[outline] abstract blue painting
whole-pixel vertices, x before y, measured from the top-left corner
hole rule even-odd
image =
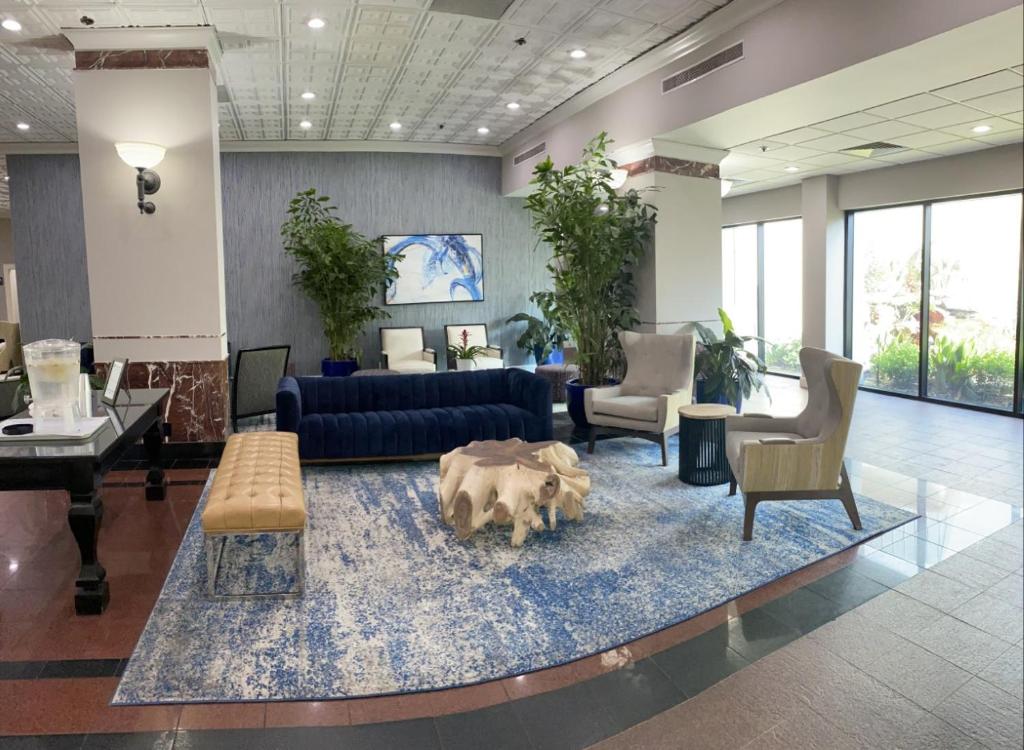
[[[383,237],[384,253],[391,255],[402,254],[403,258],[396,265],[399,275],[388,289],[385,300],[387,305],[441,302],[480,301],[484,299],[484,283],[482,257],[482,234],[419,234],[415,235],[387,235]]]

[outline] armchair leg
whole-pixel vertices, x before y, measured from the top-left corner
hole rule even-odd
[[[659,443],[661,448],[662,464],[663,468],[668,465],[668,436],[666,433],[662,433],[660,437]]]
[[[752,541],[752,532],[756,508],[758,500],[753,498],[749,495],[745,495],[745,511],[742,541]]]
[[[737,489],[737,482],[734,476],[730,473],[729,489],[728,496],[735,496]]]
[[[841,480],[839,490],[840,498],[855,530],[862,530],[862,526],[858,511],[844,462],[841,469]]]
[[[588,446],[587,450],[588,454],[593,454],[596,440],[597,430],[596,426],[591,425],[589,429],[588,442]]]

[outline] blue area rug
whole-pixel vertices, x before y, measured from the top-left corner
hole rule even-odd
[[[200,516],[206,492],[191,522],[161,594],[115,694],[113,704],[221,701],[310,700],[384,694],[453,687],[549,667],[606,650],[692,617],[780,577],[914,518],[911,513],[858,496],[864,531],[853,531],[840,502],[771,502],[758,507],[753,542],[740,542],[743,510],[741,497],[727,497],[727,485],[699,489],[679,482],[673,467],[660,467],[658,446],[635,439],[601,441],[594,456],[582,456],[594,484],[583,522],[561,522],[555,532],[533,532],[520,550],[509,547],[510,527],[483,530],[463,544],[437,517],[437,462],[304,468],[304,488],[308,508],[306,593],[300,600],[208,600]],[[228,543],[217,589],[278,591],[292,584],[294,546],[268,536]]]

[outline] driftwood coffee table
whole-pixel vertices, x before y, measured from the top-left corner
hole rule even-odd
[[[558,441],[530,443],[514,438],[509,440],[476,441],[441,456],[438,494],[440,511],[444,522],[455,527],[457,538],[464,540],[488,522],[513,525],[511,544],[515,547],[522,546],[530,529],[540,531],[545,527],[541,514],[543,508],[547,508],[549,529],[555,529],[557,512],[560,507],[567,520],[582,520],[584,499],[590,490],[590,478],[585,470],[578,468],[579,458],[573,449]]]

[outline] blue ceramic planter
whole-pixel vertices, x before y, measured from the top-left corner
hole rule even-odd
[[[359,369],[358,361],[353,359],[343,360],[332,360],[328,358],[323,358],[321,364],[321,372],[324,377],[335,377],[348,376]]]
[[[576,426],[582,428],[589,428],[590,424],[586,417],[584,401],[584,395],[585,391],[593,386],[585,385],[581,384],[576,378],[566,383],[566,398],[567,410],[571,418]],[[606,380],[606,385],[616,385],[620,382],[615,379],[611,379]]]
[[[705,381],[698,378],[695,382],[695,399],[697,403],[715,403],[727,405],[732,405],[724,394],[718,394],[714,397],[708,397],[705,393]],[[742,394],[738,394],[737,402],[735,405],[736,412],[740,413],[743,398]]]

